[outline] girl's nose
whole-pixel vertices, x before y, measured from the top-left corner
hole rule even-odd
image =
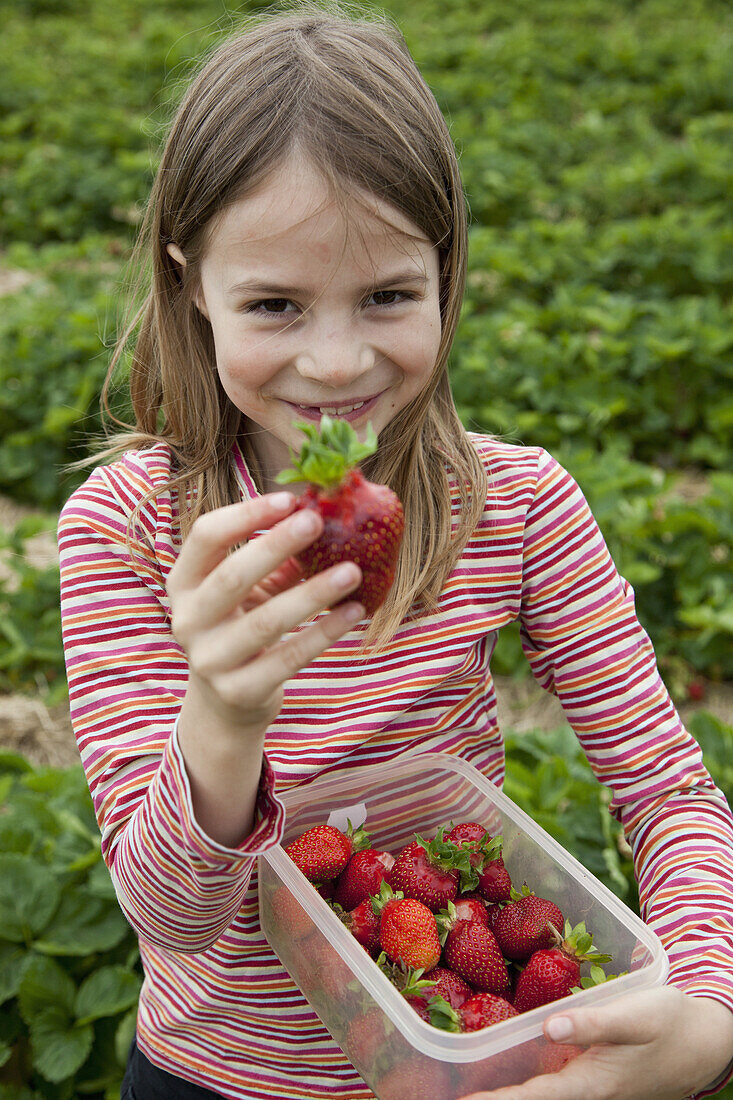
[[[362,343],[355,344],[345,340],[326,339],[313,343],[296,356],[295,365],[298,372],[302,377],[312,379],[334,389],[342,389],[373,369],[376,359],[374,349]]]

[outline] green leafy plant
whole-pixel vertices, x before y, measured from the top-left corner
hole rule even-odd
[[[51,706],[68,698],[61,630],[59,575],[58,565],[53,564],[41,569],[30,564],[24,554],[27,541],[42,532],[55,531],[57,523],[55,516],[32,516],[21,520],[10,533],[0,531],[0,552],[10,574],[0,578],[0,692],[28,692],[41,690],[46,704]]]
[[[0,1096],[22,1097],[25,1088],[29,1097],[68,1100],[81,1095],[100,1100],[116,1100],[133,1034],[142,974],[135,935],[122,914],[101,855],[99,833],[82,769],[34,768],[20,756],[0,751],[0,1084]]]

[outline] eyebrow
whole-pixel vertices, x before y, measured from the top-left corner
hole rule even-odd
[[[243,281],[229,287],[227,293],[232,294],[248,293],[287,298],[304,294],[309,297],[313,297],[313,291],[308,287],[294,288],[271,282]],[[375,280],[363,288],[360,293],[372,292],[375,288],[386,289],[401,284],[406,284],[425,286],[428,281],[426,276],[415,270],[410,270],[396,273],[385,279]]]

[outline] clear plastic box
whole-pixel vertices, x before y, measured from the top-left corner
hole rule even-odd
[[[336,773],[279,795],[287,811],[283,843],[259,857],[260,918],[266,939],[340,1047],[379,1100],[454,1100],[475,1091],[501,1088],[557,1068],[581,1049],[550,1044],[542,1034],[543,1021],[566,1002],[578,1007],[619,998],[628,992],[665,984],[669,961],[660,940],[629,908],[474,767],[449,754],[433,753]],[[622,976],[476,1032],[459,1034],[439,1030],[420,1018],[284,852],[284,847],[308,828],[328,821],[344,828],[347,816],[355,826],[364,820],[373,845],[395,855],[418,834],[429,837],[442,825],[472,820],[481,822],[492,835],[503,835],[503,860],[517,888],[525,881],[533,891],[554,901],[573,925],[584,920],[598,950],[613,956],[605,971]]]

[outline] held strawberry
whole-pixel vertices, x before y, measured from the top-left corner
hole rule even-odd
[[[310,483],[297,502],[296,508],[311,508],[320,513],[324,522],[323,533],[297,556],[307,578],[342,561],[354,561],[362,571],[362,584],[345,599],[361,601],[368,616],[372,615],[384,600],[394,579],[397,560],[404,530],[404,513],[398,497],[388,486],[372,483],[365,479],[357,464],[376,450],[378,437],[369,423],[365,443],[360,442],[356,433],[347,421],[335,419],[323,414],[319,427],[303,422],[295,423],[307,436],[299,457],[293,456],[295,467],[281,472],[275,480],[281,484],[306,481]]]

